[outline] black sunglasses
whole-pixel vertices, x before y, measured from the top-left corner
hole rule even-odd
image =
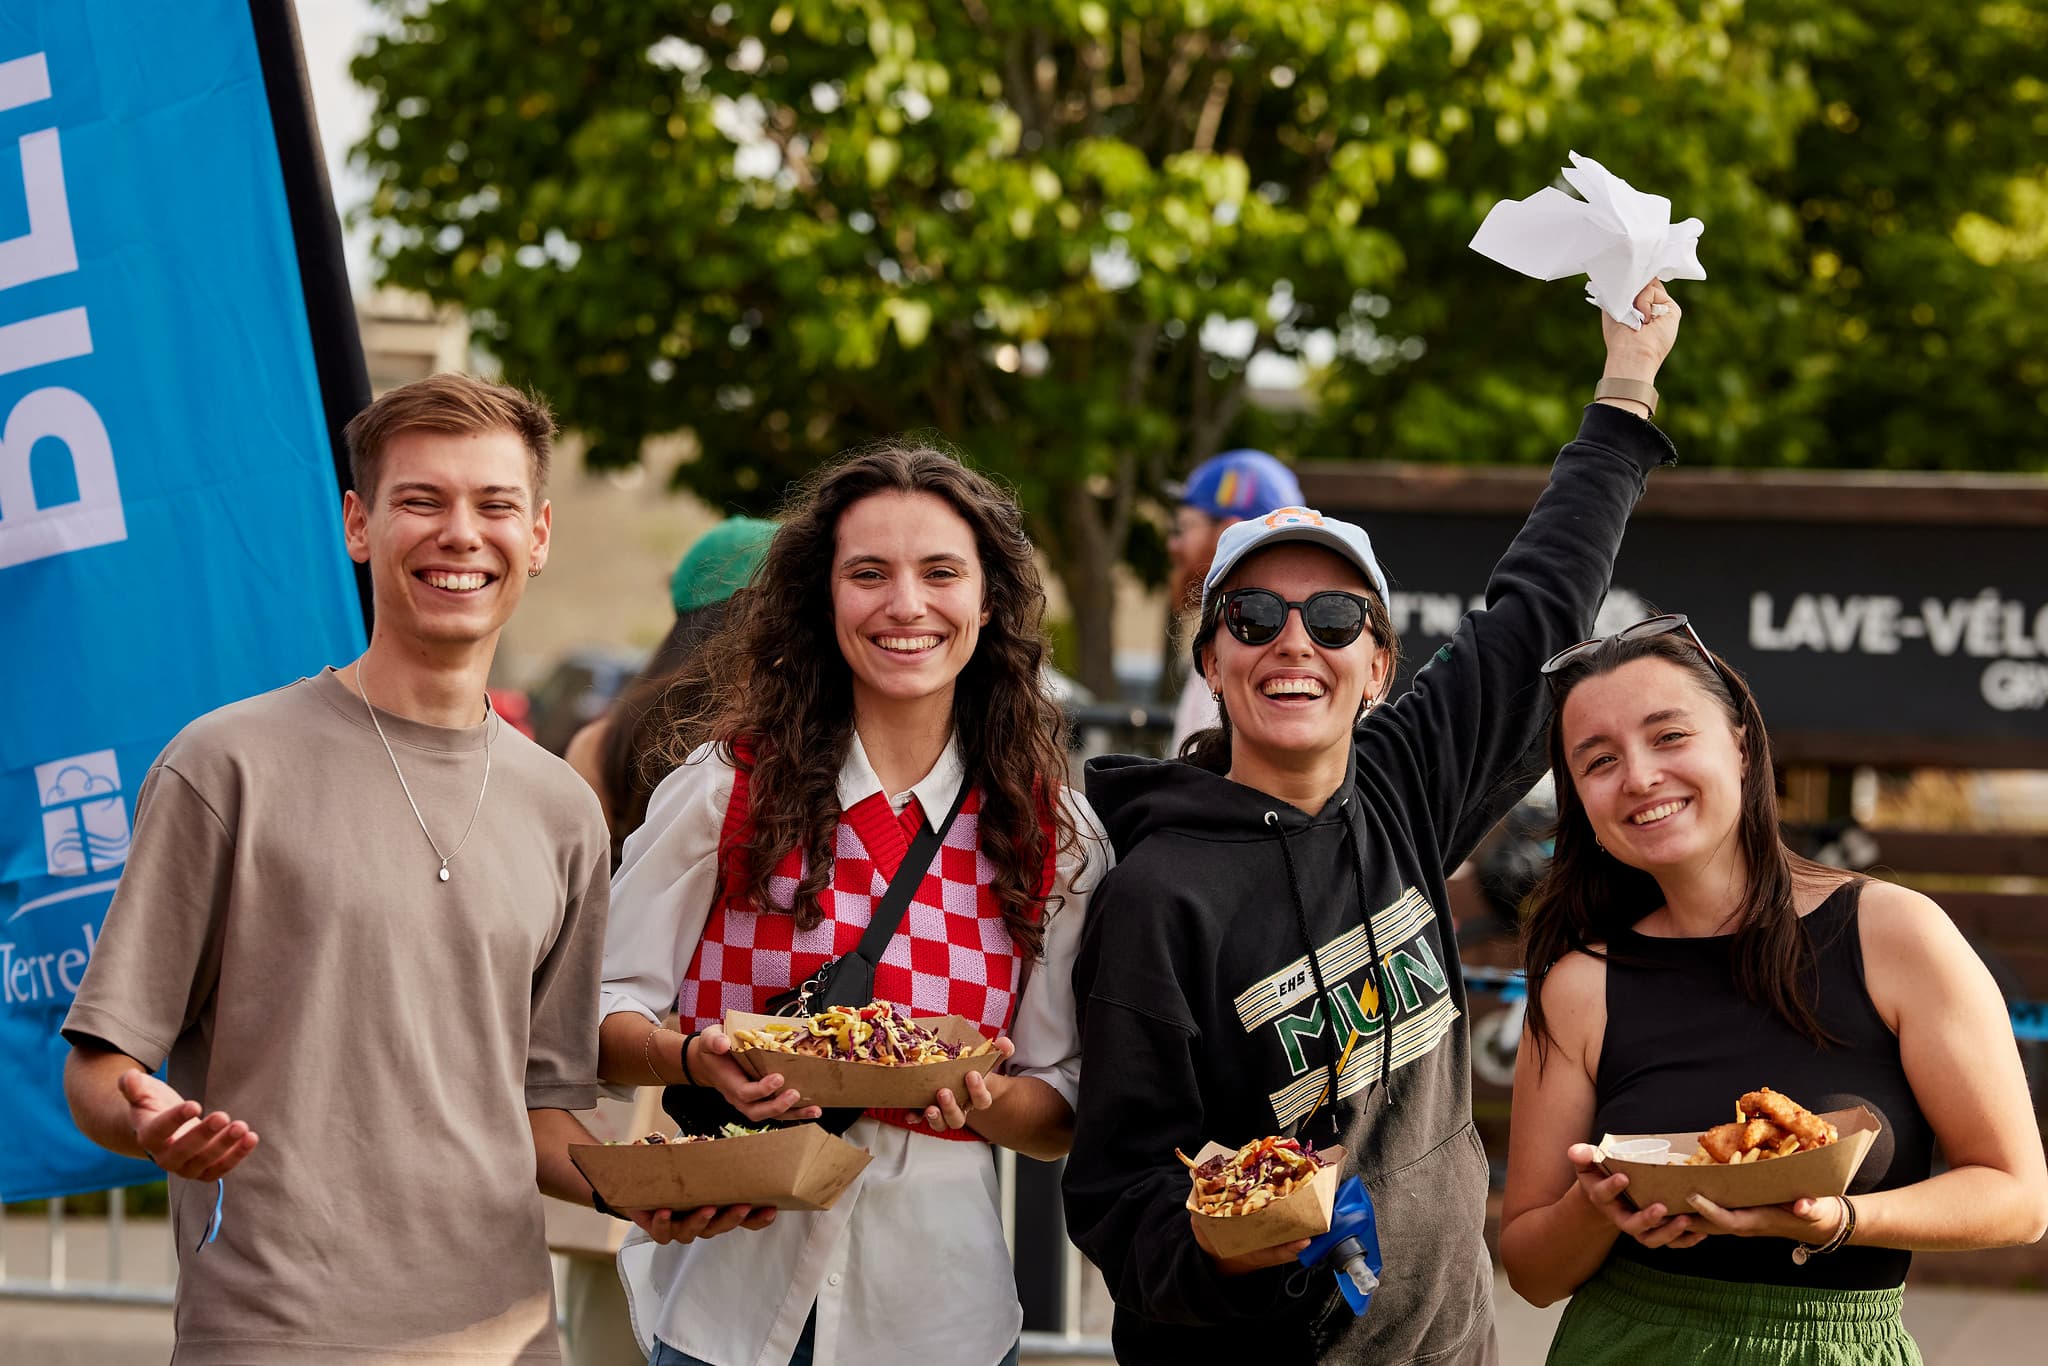
[[[1369,600],[1360,595],[1336,590],[1319,591],[1300,602],[1285,600],[1280,594],[1263,588],[1240,588],[1223,594],[1220,605],[1221,624],[1241,643],[1256,647],[1271,643],[1284,629],[1289,611],[1299,611],[1307,634],[1314,643],[1325,648],[1342,649],[1358,639],[1369,619]]]
[[[1572,664],[1590,657],[1609,641],[1624,641],[1682,631],[1718,676],[1727,681],[1721,667],[1683,613],[1670,613],[1646,618],[1608,636],[1584,640],[1554,654],[1541,666],[1540,673],[1555,690],[1559,681],[1558,675]]]

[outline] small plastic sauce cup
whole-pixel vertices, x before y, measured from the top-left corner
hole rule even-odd
[[[1670,1146],[1668,1140],[1659,1138],[1639,1138],[1610,1143],[1605,1150],[1606,1154],[1613,1159],[1649,1164],[1668,1164],[1670,1159]]]

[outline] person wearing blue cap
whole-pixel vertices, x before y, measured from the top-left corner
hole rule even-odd
[[[1219,725],[1198,735],[1179,761],[1111,756],[1090,761],[1085,786],[1120,859],[1098,888],[1073,971],[1085,1066],[1062,1193],[1070,1236],[1103,1272],[1117,1306],[1113,1335],[1118,1361],[1142,1366],[1214,1360],[1496,1366],[1491,1261],[1483,1238],[1489,1170],[1472,1118],[1467,1006],[1445,880],[1542,769],[1543,660],[1590,633],[1630,513],[1652,468],[1673,458],[1672,446],[1647,419],[1653,379],[1676,336],[1679,312],[1656,282],[1637,298],[1648,322],[1637,332],[1604,317],[1607,375],[1521,531],[1493,571],[1484,602],[1390,704],[1398,650],[1383,567],[1365,530],[1305,506],[1285,507],[1225,528],[1206,576],[1192,664],[1219,704]],[[1309,1238],[1223,1254],[1188,1205],[1191,1179],[1176,1155],[1279,1135],[1329,1154],[1370,1198],[1383,1262],[1367,1313],[1354,1313],[1333,1263],[1301,1266]]]
[[[1169,587],[1171,607],[1176,612],[1192,607],[1215,554],[1219,538],[1225,530],[1247,518],[1263,516],[1279,508],[1305,502],[1294,473],[1273,455],[1254,449],[1236,449],[1219,454],[1198,464],[1183,484],[1168,489],[1177,499],[1173,524],[1166,543],[1173,577]],[[1217,724],[1217,708],[1198,672],[1190,674],[1177,708],[1169,753],[1177,753],[1192,735]]]

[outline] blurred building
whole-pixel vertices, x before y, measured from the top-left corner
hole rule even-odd
[[[451,305],[438,308],[421,294],[386,286],[358,302],[357,319],[373,394],[380,394],[392,388],[439,372],[469,369],[470,331],[460,309]]]

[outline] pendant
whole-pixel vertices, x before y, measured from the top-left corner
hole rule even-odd
[[[448,868],[444,863],[440,868],[438,872],[438,880],[445,883],[450,880],[450,872]]]

